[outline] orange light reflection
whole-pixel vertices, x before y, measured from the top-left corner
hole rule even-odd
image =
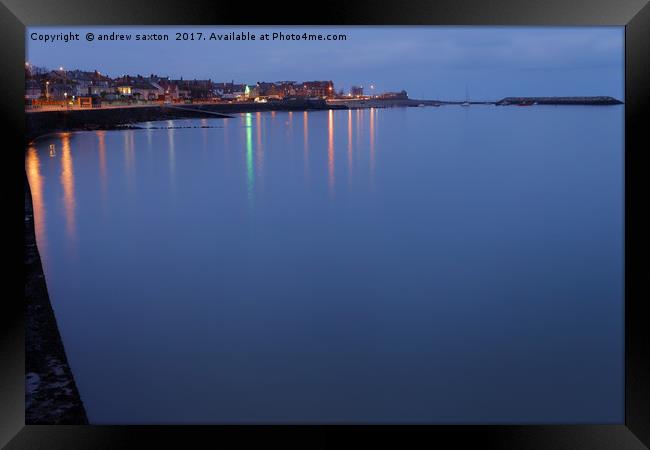
[[[36,148],[30,147],[27,153],[26,164],[26,168],[32,199],[35,234],[38,247],[43,258],[46,244],[45,227],[45,220],[46,214],[43,196],[43,178],[40,169],[40,162]]]
[[[63,189],[63,198],[66,222],[66,230],[70,238],[74,239],[76,234],[75,221],[75,212],[76,206],[73,163],[70,144],[70,133],[61,133],[61,145],[62,149],[61,158],[61,173],[60,178]]]
[[[351,180],[352,170],[352,110],[348,110],[348,170],[349,180]]]
[[[334,121],[333,110],[330,109],[328,117],[328,168],[329,176],[328,178],[330,194],[334,194],[334,187],[335,177],[334,168],[335,170],[334,161]]]

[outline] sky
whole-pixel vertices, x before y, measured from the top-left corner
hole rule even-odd
[[[295,81],[332,80],[336,88],[348,92],[351,85],[374,86],[374,92],[406,90],[411,98],[454,100],[464,99],[467,92],[471,100],[496,100],[508,96],[569,96],[607,95],[624,100],[624,27],[482,27],[432,26],[404,27],[366,26],[344,27],[265,27],[247,26],[229,27],[207,26],[193,27],[181,26],[149,27],[89,26],[85,27],[28,27],[26,37],[26,61],[33,65],[53,68],[96,70],[113,77],[125,74],[157,75],[188,79],[208,79],[253,84],[259,81],[291,80]],[[273,32],[287,34],[346,34],[346,40],[316,41],[259,40],[260,35]],[[255,34],[256,41],[209,40],[210,34],[222,35],[230,32]],[[78,32],[80,40],[46,42],[38,37]],[[132,35],[131,41],[98,41],[98,35],[114,33]],[[135,34],[168,34],[169,41],[135,41]],[[202,32],[205,40],[176,40],[176,33]],[[86,33],[94,33],[94,41],[86,41]]]

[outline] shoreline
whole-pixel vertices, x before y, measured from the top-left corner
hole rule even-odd
[[[263,103],[229,104],[199,104],[130,106],[100,109],[80,109],[45,111],[32,111],[26,113],[26,128],[25,141],[26,147],[39,138],[50,134],[62,132],[108,130],[130,129],[138,129],[137,123],[156,121],[198,118],[232,118],[231,114],[272,111],[310,111],[348,108],[335,105],[328,105],[324,102],[307,102],[289,104]]]
[[[24,256],[25,274],[25,312],[26,316],[25,337],[25,421],[26,425],[37,424],[66,424],[83,425],[89,423],[85,409],[69,365],[48,292],[35,236],[33,209],[30,186],[25,175],[25,213],[24,226],[25,252]]]
[[[137,123],[180,119],[201,118],[232,118],[231,114],[278,111],[297,111],[338,110],[403,107],[435,107],[461,105],[460,101],[421,100],[415,99],[337,99],[333,100],[292,100],[262,103],[249,102],[227,103],[202,103],[147,105],[129,105],[101,108],[48,110],[40,111],[34,110],[26,112],[26,145],[45,135],[61,132],[132,129],[138,129]],[[535,104],[544,105],[575,105],[596,106],[619,105],[624,103],[611,97],[507,97],[498,101],[468,101],[472,105],[490,105],[499,106],[516,105],[527,106]]]
[[[135,123],[151,121],[170,120],[189,118],[227,118],[227,115],[213,112],[171,108],[159,106],[136,107],[101,109],[75,110],[47,111],[31,112],[26,114],[26,124],[25,143],[27,147],[37,139],[50,134],[62,132],[108,130],[123,129]]]

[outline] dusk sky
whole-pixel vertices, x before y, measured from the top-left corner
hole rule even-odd
[[[124,74],[159,75],[177,78],[243,82],[291,80],[334,80],[335,88],[348,92],[351,85],[375,86],[375,92],[406,90],[411,98],[464,99],[466,87],[472,100],[497,100],[505,96],[608,95],[622,100],[624,96],[624,27],[542,27],[259,27],[249,26],[227,27],[194,27],[180,26],[158,27],[112,27],[29,27],[26,35],[27,61],[34,65],[55,68],[97,70],[113,77]],[[207,33],[247,32],[256,33],[346,33],[347,41],[175,41],[175,32],[193,32]],[[96,35],[108,33],[167,33],[170,41],[87,42],[85,36],[89,31]],[[43,34],[79,33],[81,41],[47,43],[29,38],[32,32]]]

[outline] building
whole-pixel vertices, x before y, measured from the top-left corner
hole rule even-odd
[[[211,80],[210,79],[206,80],[183,80],[182,78],[178,80],[169,80],[169,84],[174,84],[177,88],[178,98],[185,99],[193,99],[206,100],[214,98],[216,95],[216,91]]]
[[[110,86],[108,82],[100,84],[93,84],[89,86],[86,94],[92,96],[104,96],[114,91]]]
[[[64,83],[56,83],[50,82],[46,84],[46,95],[48,99],[53,100],[64,100],[73,95],[76,95],[72,91],[70,86]]]
[[[160,96],[166,101],[178,101],[192,98],[191,97],[191,91],[178,85],[176,81],[167,79],[162,79],[158,84],[161,88]]]
[[[407,91],[403,90],[399,92],[386,92],[382,94],[381,93],[378,97],[382,99],[408,99]]]
[[[158,100],[159,97],[164,94],[164,89],[158,84],[154,82],[146,82],[142,83],[134,84],[132,91],[134,96],[141,100],[145,100],[150,101]]]
[[[309,81],[303,82],[301,87],[295,95],[307,97],[333,98],[335,93],[334,89],[334,85],[332,81]]]
[[[245,84],[235,84],[234,80],[229,83],[213,83],[213,89],[216,96],[224,99],[233,100],[242,99],[249,95],[250,95],[251,88]]]
[[[123,97],[129,97],[137,100],[156,101],[165,95],[165,90],[164,83],[169,83],[168,79],[158,77],[153,74],[147,78],[140,75],[134,76],[127,75],[117,78],[113,81],[114,92]]]
[[[36,80],[26,80],[25,85],[25,99],[31,100],[38,99],[43,95],[40,85]]]
[[[296,82],[294,81],[279,81],[277,82],[257,82],[253,88],[249,90],[249,96],[254,98],[261,97],[281,99],[286,97],[295,96],[297,91]]]
[[[60,69],[50,71],[43,69],[38,71],[26,62],[25,99],[46,98],[52,100],[62,100],[66,98],[99,97],[106,100],[129,99],[148,101],[181,101],[191,99],[209,101],[217,99],[232,100],[277,100],[300,97],[305,98],[335,98],[344,96],[342,91],[336,92],[332,81],[319,80],[300,82],[288,80],[270,82],[260,81],[253,85],[231,82],[214,82],[210,79],[171,79],[167,76],[160,76],[153,74],[146,76],[125,74],[113,79],[97,71],[69,70]],[[354,95],[363,95],[363,87],[352,86]]]
[[[116,84],[116,90],[120,96],[130,97],[139,100],[144,100],[149,101],[158,100],[160,96],[164,95],[165,91],[162,86],[154,82],[145,81],[135,79],[137,80],[131,80],[128,83],[124,82]]]
[[[354,97],[362,97],[364,94],[364,90],[363,86],[352,86],[350,93],[351,96]]]
[[[69,95],[80,96],[85,96],[93,94],[98,95],[102,92],[108,92],[111,79],[97,71],[89,71],[73,70],[69,71],[63,70],[57,70],[49,72],[47,78],[50,82],[55,84],[59,83],[68,86],[67,90]]]

